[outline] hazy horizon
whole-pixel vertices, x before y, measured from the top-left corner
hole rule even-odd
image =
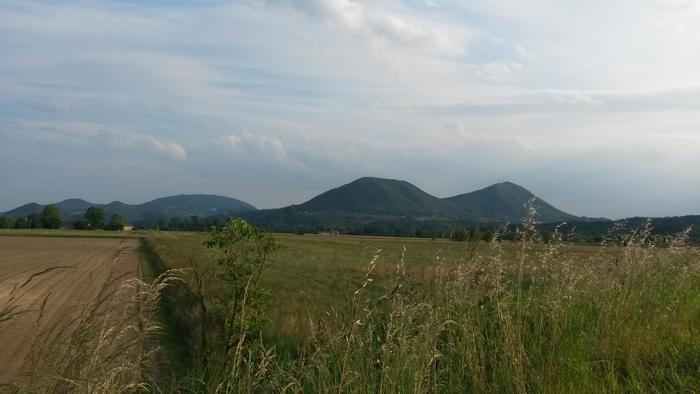
[[[138,1],[0,1],[0,190],[0,213],[30,202],[49,203],[77,197],[100,204],[112,201],[139,203],[172,194],[225,194],[264,209],[291,205],[365,175],[406,180],[439,198],[474,191],[505,179],[519,184],[560,209],[575,215],[597,217],[700,215],[700,93],[700,2],[687,0],[557,2],[402,0],[354,1],[350,0]]]

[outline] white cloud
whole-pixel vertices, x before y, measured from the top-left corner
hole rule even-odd
[[[551,92],[557,101],[560,101],[567,104],[576,105],[580,104],[587,105],[603,105],[603,102],[594,98],[591,94],[584,92]]]
[[[463,53],[467,45],[475,37],[475,31],[467,25],[454,23],[442,17],[432,17],[418,16],[406,9],[395,5],[391,7],[382,7],[380,2],[376,3],[362,3],[351,0],[320,0],[290,1],[278,0],[270,3],[277,5],[283,4],[303,12],[310,17],[316,17],[347,29],[371,44],[377,46],[406,46],[412,49],[450,56],[457,56]],[[437,6],[431,2],[431,6]]]
[[[97,126],[95,136],[91,139],[98,143],[105,143],[114,148],[129,150],[135,152],[149,151],[166,157],[173,160],[181,161],[187,159],[187,153],[185,149],[181,144],[171,141],[165,141],[151,136],[135,133],[118,128],[113,127]]]
[[[321,15],[330,17],[335,21],[350,27],[359,27],[364,23],[365,15],[364,7],[360,4],[351,0],[313,0],[308,2],[310,8],[318,10]]]
[[[491,146],[499,146],[506,149],[523,149],[529,151],[534,151],[539,149],[537,148],[545,145],[540,137],[530,135],[516,134],[508,134],[494,131],[474,130],[467,124],[452,123],[448,122],[443,125],[443,129],[445,130],[447,135],[441,138],[446,143],[452,142],[453,144],[465,146],[473,146],[477,145],[482,147]]]
[[[156,139],[152,137],[143,137],[143,141],[149,148],[155,152],[164,154],[169,157],[173,159],[180,160],[184,160],[188,157],[185,150],[180,144],[173,142],[163,142]]]
[[[130,132],[119,128],[98,126],[95,136],[92,140],[98,143],[105,143],[114,148],[131,150],[132,152],[149,151],[166,157],[173,160],[182,161],[187,159],[187,153],[185,149],[181,144],[171,141],[165,141],[151,136]]]
[[[518,63],[490,62],[480,66],[476,70],[476,75],[484,79],[495,82],[504,82],[515,78],[517,71],[522,70],[522,65]]]
[[[58,142],[66,142],[72,144],[86,144],[107,146],[121,150],[129,150],[133,152],[148,151],[176,160],[187,160],[187,153],[185,149],[180,143],[165,140],[144,134],[134,132],[119,126],[100,123],[71,121],[62,122],[22,121],[5,126],[0,125],[0,131],[10,134],[21,134],[45,143]]]
[[[515,45],[514,48],[517,53],[521,56],[523,57],[527,57],[529,54],[529,53],[526,48],[521,45]]]
[[[700,76],[694,70],[700,62],[699,42],[692,38],[700,34],[700,26],[697,22],[697,1],[623,1],[613,2],[594,0],[575,4],[553,0],[545,0],[534,3],[519,2],[514,0],[494,0],[487,2],[470,3],[464,7],[474,12],[487,13],[518,33],[505,36],[506,40],[515,41],[530,53],[534,53],[542,74],[536,76],[541,88],[605,90],[627,90],[638,89],[653,90],[675,88],[691,85],[700,85]]]
[[[250,153],[254,156],[261,153],[269,157],[279,160],[285,159],[287,155],[286,148],[280,139],[266,135],[252,133],[246,129],[238,133],[226,136],[224,140],[234,151],[239,152]]]

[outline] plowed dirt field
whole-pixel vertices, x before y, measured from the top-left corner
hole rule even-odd
[[[81,318],[99,303],[101,309],[107,310],[106,305],[118,309],[125,296],[118,289],[128,279],[139,275],[138,253],[139,241],[131,239],[42,238],[38,237],[0,237],[0,383],[16,383],[26,379],[40,367],[44,359],[53,355],[46,353],[52,342],[65,341],[78,326]]]

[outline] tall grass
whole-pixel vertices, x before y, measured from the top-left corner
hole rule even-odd
[[[655,239],[649,223],[628,233],[614,228],[598,252],[586,258],[571,254],[564,235],[556,231],[553,243],[543,244],[536,233],[533,210],[521,225],[515,244],[502,241],[498,235],[486,248],[473,246],[459,261],[446,261],[438,256],[432,265],[418,269],[406,265],[404,256],[391,262],[378,250],[355,287],[348,288],[346,298],[322,315],[309,314],[306,325],[309,338],[293,351],[282,351],[262,335],[247,340],[239,367],[227,370],[227,376],[206,374],[215,365],[195,366],[180,388],[201,392],[336,392],[341,393],[392,392],[694,392],[700,385],[700,342],[697,328],[700,321],[700,257],[697,250],[686,245],[687,231],[667,240]]]

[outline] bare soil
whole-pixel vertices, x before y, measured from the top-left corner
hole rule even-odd
[[[125,280],[139,275],[138,253],[139,243],[134,239],[94,239],[72,238],[8,237],[0,237],[0,383],[17,383],[26,379],[40,367],[43,358],[48,357],[38,349],[49,341],[62,339],[75,327],[75,323],[99,297],[101,304],[118,305],[124,296],[116,291]],[[4,321],[2,315],[3,307],[5,312]]]

